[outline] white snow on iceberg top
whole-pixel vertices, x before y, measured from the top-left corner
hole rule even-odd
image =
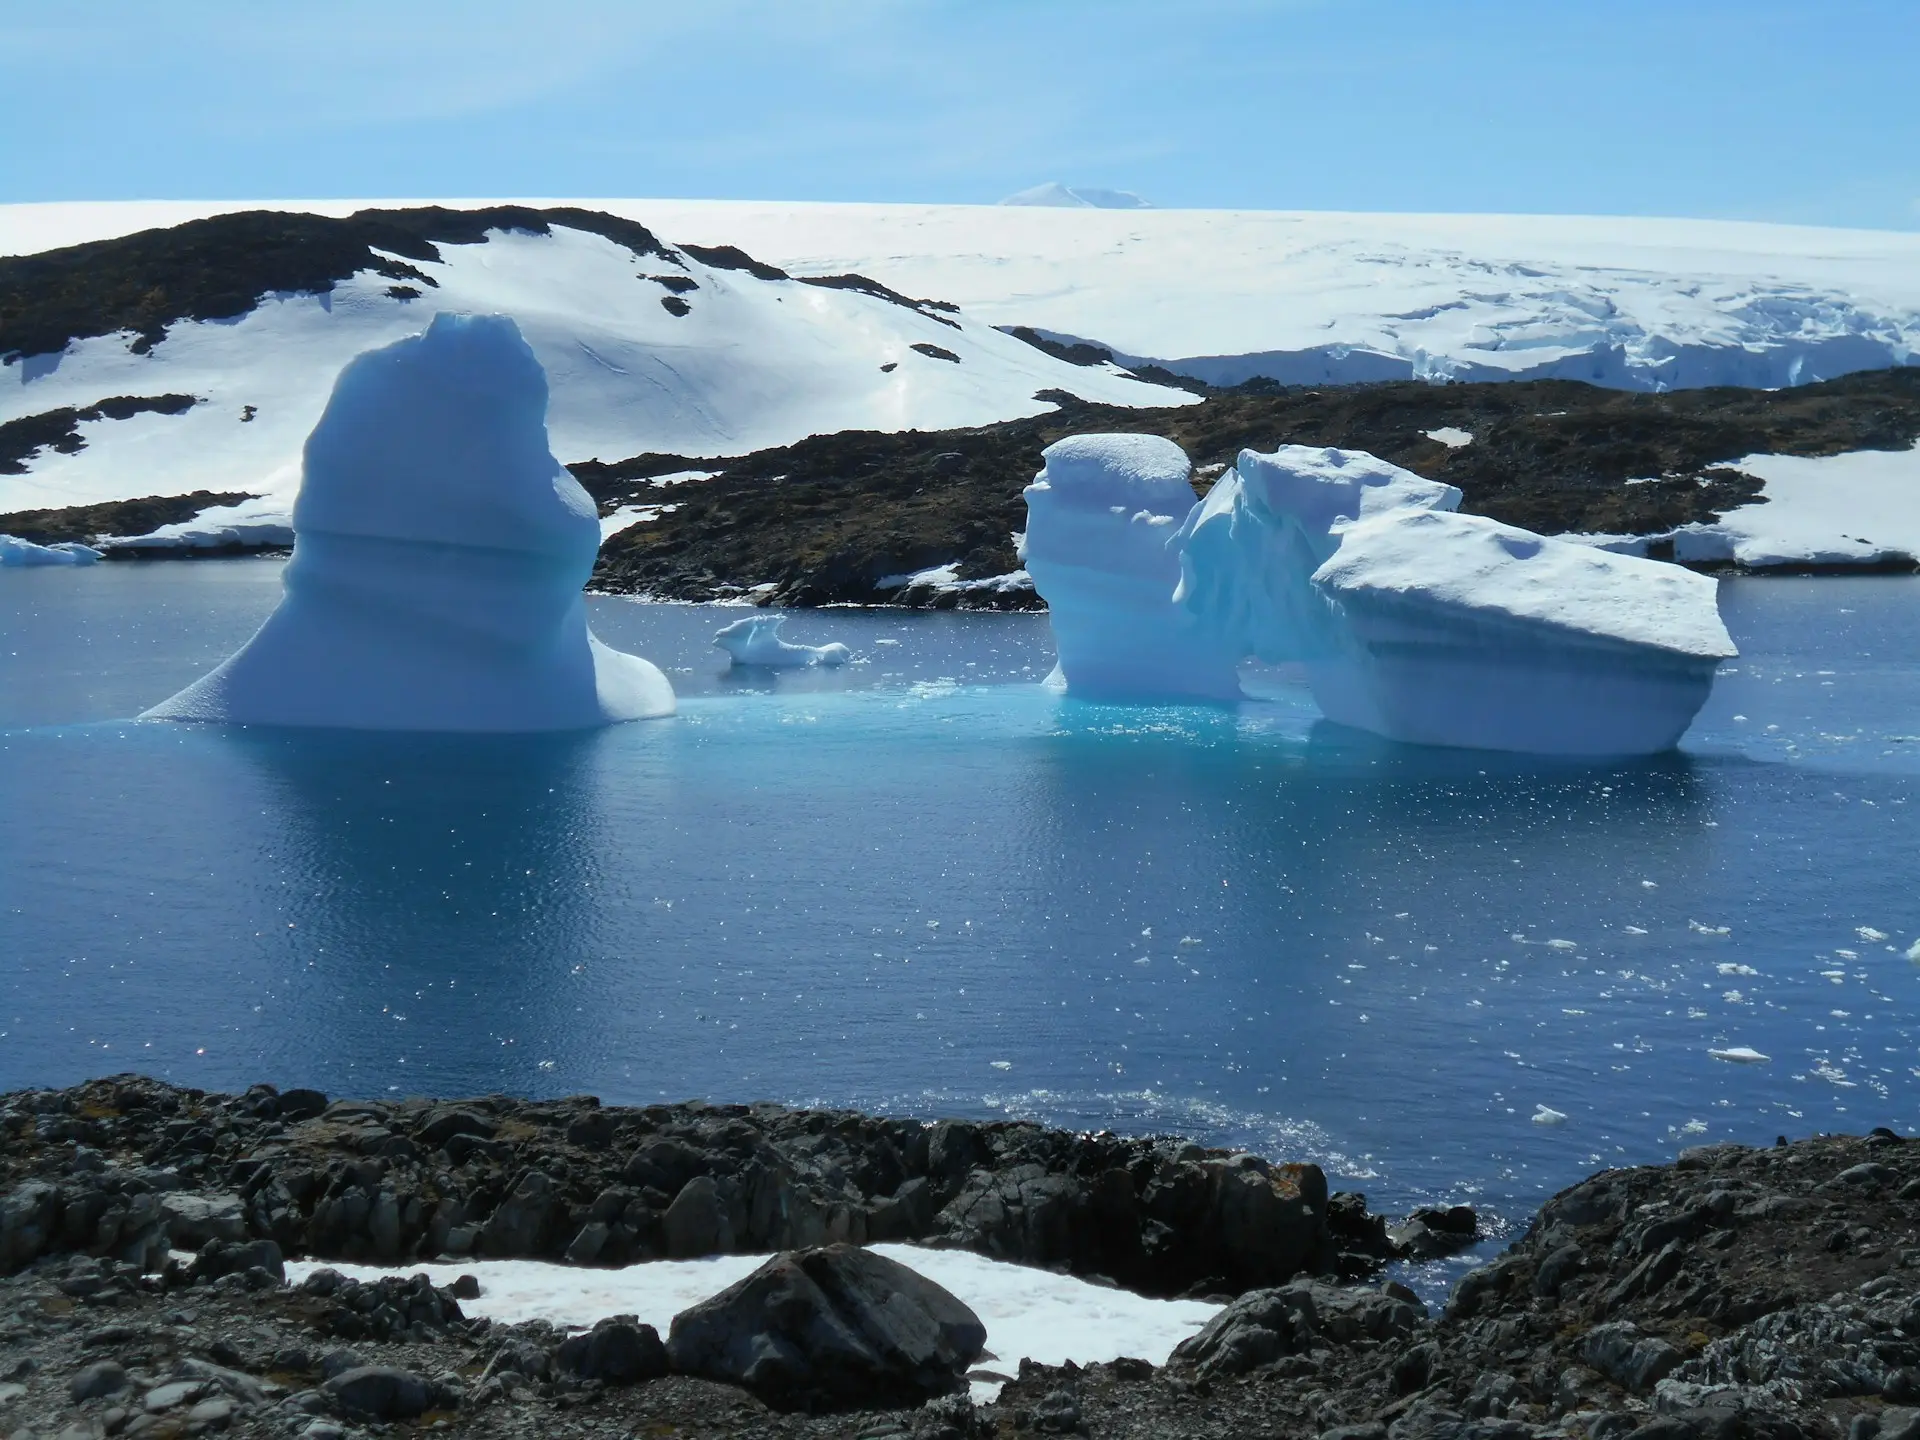
[[[1061,501],[1081,508],[1111,510],[1118,507],[1128,513],[1142,510],[1183,517],[1196,499],[1189,481],[1191,465],[1184,451],[1175,442],[1159,436],[1143,434],[1081,434],[1061,439],[1043,450],[1044,469],[1033,484],[1053,490]]]
[[[819,647],[785,641],[778,632],[786,616],[775,614],[753,616],[727,625],[716,633],[713,644],[727,651],[733,664],[774,668],[800,668],[843,665],[852,657],[847,645],[835,641]]]
[[[1479,516],[1402,509],[1343,528],[1338,549],[1312,576],[1315,585],[1336,596],[1359,594],[1417,597],[1423,604],[1538,623],[1574,634],[1602,637],[1701,658],[1722,659],[1737,653],[1717,610],[1717,582],[1675,566],[1543,537]]]
[[[1400,509],[1454,510],[1462,497],[1457,487],[1424,478],[1363,451],[1288,445],[1265,454],[1243,449],[1234,470],[1251,503],[1271,515],[1286,517],[1314,535],[1328,535],[1340,521],[1357,521]]]
[[[547,448],[545,374],[512,319],[442,314],[423,333],[360,356],[345,367],[306,446],[301,487],[293,512],[295,547],[279,606],[242,650],[144,718],[373,729],[513,732],[576,729],[673,712],[672,687],[654,665],[603,647],[588,629],[582,593],[601,539],[594,504]]]

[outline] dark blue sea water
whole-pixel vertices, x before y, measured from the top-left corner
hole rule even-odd
[[[861,657],[848,671],[736,682],[708,639],[735,611],[595,601],[600,634],[667,666],[684,698],[680,717],[570,738],[458,739],[209,729],[128,722],[241,642],[277,598],[278,566],[250,560],[0,573],[0,1087],[59,1083],[126,1068],[219,1088],[266,1078],[347,1093],[594,1092],[609,1100],[770,1098],[1186,1132],[1324,1164],[1388,1209],[1427,1195],[1470,1199],[1512,1217],[1599,1164],[1658,1159],[1686,1142],[1920,1123],[1920,784],[1920,583],[1905,579],[1733,581],[1722,607],[1742,650],[1679,756],[1597,766],[1394,749],[1317,727],[1310,702],[1273,676],[1267,702],[1228,708],[1102,706],[1064,700],[1033,683],[1052,666],[1045,618],[826,611],[792,616],[789,638],[848,641]],[[1736,1045],[1772,1058],[1743,1066],[1707,1054]]]

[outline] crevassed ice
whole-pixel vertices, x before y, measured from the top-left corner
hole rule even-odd
[[[546,375],[511,318],[441,314],[422,334],[359,355],[344,368],[304,451],[302,484],[292,517],[296,543],[279,606],[241,651],[142,718],[372,729],[512,732],[578,729],[673,712],[676,700],[665,676],[648,661],[604,647],[588,629],[582,594],[600,539],[595,506],[548,447]]]
[[[1361,452],[1289,446],[1265,455],[1249,451],[1173,527],[1174,476],[1184,479],[1185,458],[1171,442],[1158,441],[1153,511],[1107,502],[1138,491],[1143,437],[1081,436],[1049,448],[1046,468],[1029,489],[1028,567],[1052,609],[1063,683],[1082,693],[1216,699],[1239,696],[1234,669],[1242,657],[1301,664],[1327,718],[1398,741],[1557,755],[1653,753],[1675,745],[1705,700],[1719,662],[1736,653],[1717,612],[1717,582],[1670,565],[1548,538],[1456,510],[1461,493]]]

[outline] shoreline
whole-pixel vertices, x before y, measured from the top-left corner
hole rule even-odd
[[[1920,1300],[1920,1144],[1889,1132],[1697,1147],[1662,1165],[1599,1172],[1555,1195],[1501,1256],[1462,1277],[1437,1316],[1376,1275],[1391,1255],[1472,1242],[1457,1212],[1425,1212],[1391,1229],[1356,1196],[1329,1196],[1317,1167],[1280,1165],[1178,1141],[1071,1134],[1014,1122],[926,1122],[767,1105],[603,1107],[590,1100],[347,1101],[260,1085],[233,1097],[123,1075],[70,1088],[0,1095],[0,1269],[11,1315],[0,1418],[14,1436],[202,1433],[351,1436],[369,1419],[326,1390],[322,1363],[345,1343],[362,1362],[401,1367],[425,1388],[437,1427],[462,1435],[887,1435],[1338,1436],[1340,1440],[1840,1440],[1920,1434]],[[865,1242],[904,1237],[1125,1284],[1127,1257],[1151,1261],[1157,1290],[1235,1299],[1162,1367],[1134,1359],[1020,1368],[989,1406],[951,1396],[919,1409],[813,1416],[775,1412],[747,1392],[678,1374],[631,1385],[569,1371],[552,1328],[465,1319],[459,1293],[412,1281],[276,1283],[273,1272],[296,1254],[396,1269],[430,1256],[535,1256],[604,1267],[658,1249],[681,1256],[837,1240]],[[84,1371],[104,1364],[152,1386],[143,1408],[117,1390],[75,1400]],[[209,1407],[199,1423],[165,1385]]]

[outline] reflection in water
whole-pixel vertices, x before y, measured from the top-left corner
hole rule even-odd
[[[264,780],[264,846],[278,862],[286,889],[284,926],[297,935],[284,998],[315,1058],[384,1050],[418,1067],[444,1066],[574,1024],[566,979],[593,956],[603,836],[598,762],[606,731],[517,736],[412,735],[340,731],[255,729],[222,736]]]

